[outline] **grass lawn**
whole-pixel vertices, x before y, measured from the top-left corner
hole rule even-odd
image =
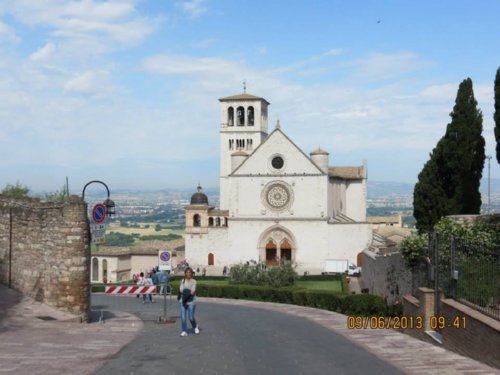
[[[341,282],[337,280],[333,280],[329,281],[298,281],[296,282],[296,286],[302,288],[314,290],[325,290],[341,292],[342,290],[341,286]]]
[[[179,235],[184,235],[184,230],[167,228],[162,225],[162,230],[156,232],[155,229],[156,223],[136,223],[141,226],[140,228],[124,227],[121,226],[117,223],[110,223],[106,230],[109,232],[113,231],[114,232],[130,235],[134,233],[140,234],[141,236],[154,235],[167,235],[171,233]],[[149,228],[145,228],[145,225],[149,225]]]

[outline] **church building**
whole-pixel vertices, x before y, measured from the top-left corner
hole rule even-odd
[[[220,208],[213,207],[199,185],[186,210],[185,256],[191,266],[207,268],[208,273],[218,273],[224,266],[255,261],[272,265],[282,261],[288,261],[297,266],[297,272],[323,273],[327,260],[345,259],[357,264],[358,255],[372,243],[372,227],[366,218],[367,174],[366,162],[359,166],[329,166],[329,152],[318,148],[306,155],[282,130],[278,121],[270,133],[268,127],[268,100],[245,93],[220,99]]]

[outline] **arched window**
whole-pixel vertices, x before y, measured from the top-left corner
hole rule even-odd
[[[240,107],[237,108],[237,125],[239,126],[243,126],[245,123],[244,119],[245,117],[245,112],[244,108],[240,106]]]
[[[213,217],[210,217],[209,220],[209,226],[214,226],[214,221]]]
[[[201,225],[201,220],[200,215],[196,214],[193,217],[193,226],[196,227],[200,227]]]
[[[217,217],[216,220],[216,226],[220,226],[221,222],[219,217]]]
[[[254,124],[254,109],[251,105],[247,110],[247,114],[248,126],[253,126]]]
[[[107,271],[107,261],[105,258],[102,263],[102,275],[103,275],[102,279],[103,283],[107,283],[108,279],[107,281],[108,274]]]
[[[228,110],[228,126],[233,126],[234,124],[234,111],[233,107],[229,107]]]
[[[209,253],[208,256],[208,263],[209,267],[210,265],[214,265],[214,255],[213,253]]]
[[[92,260],[92,280],[94,281],[98,281],[99,275],[99,265],[98,258],[94,257]]]

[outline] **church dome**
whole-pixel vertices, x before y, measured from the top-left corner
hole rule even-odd
[[[202,187],[200,186],[197,187],[197,191],[196,193],[192,195],[190,203],[192,205],[200,205],[204,204],[208,205],[208,197],[202,191]]]

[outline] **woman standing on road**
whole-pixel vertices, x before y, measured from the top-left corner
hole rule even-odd
[[[189,267],[184,270],[185,278],[181,281],[180,288],[179,298],[181,305],[181,324],[182,328],[181,337],[187,336],[187,327],[186,314],[188,313],[191,324],[195,334],[199,334],[199,328],[195,319],[196,301],[196,281],[193,277],[193,270]]]

